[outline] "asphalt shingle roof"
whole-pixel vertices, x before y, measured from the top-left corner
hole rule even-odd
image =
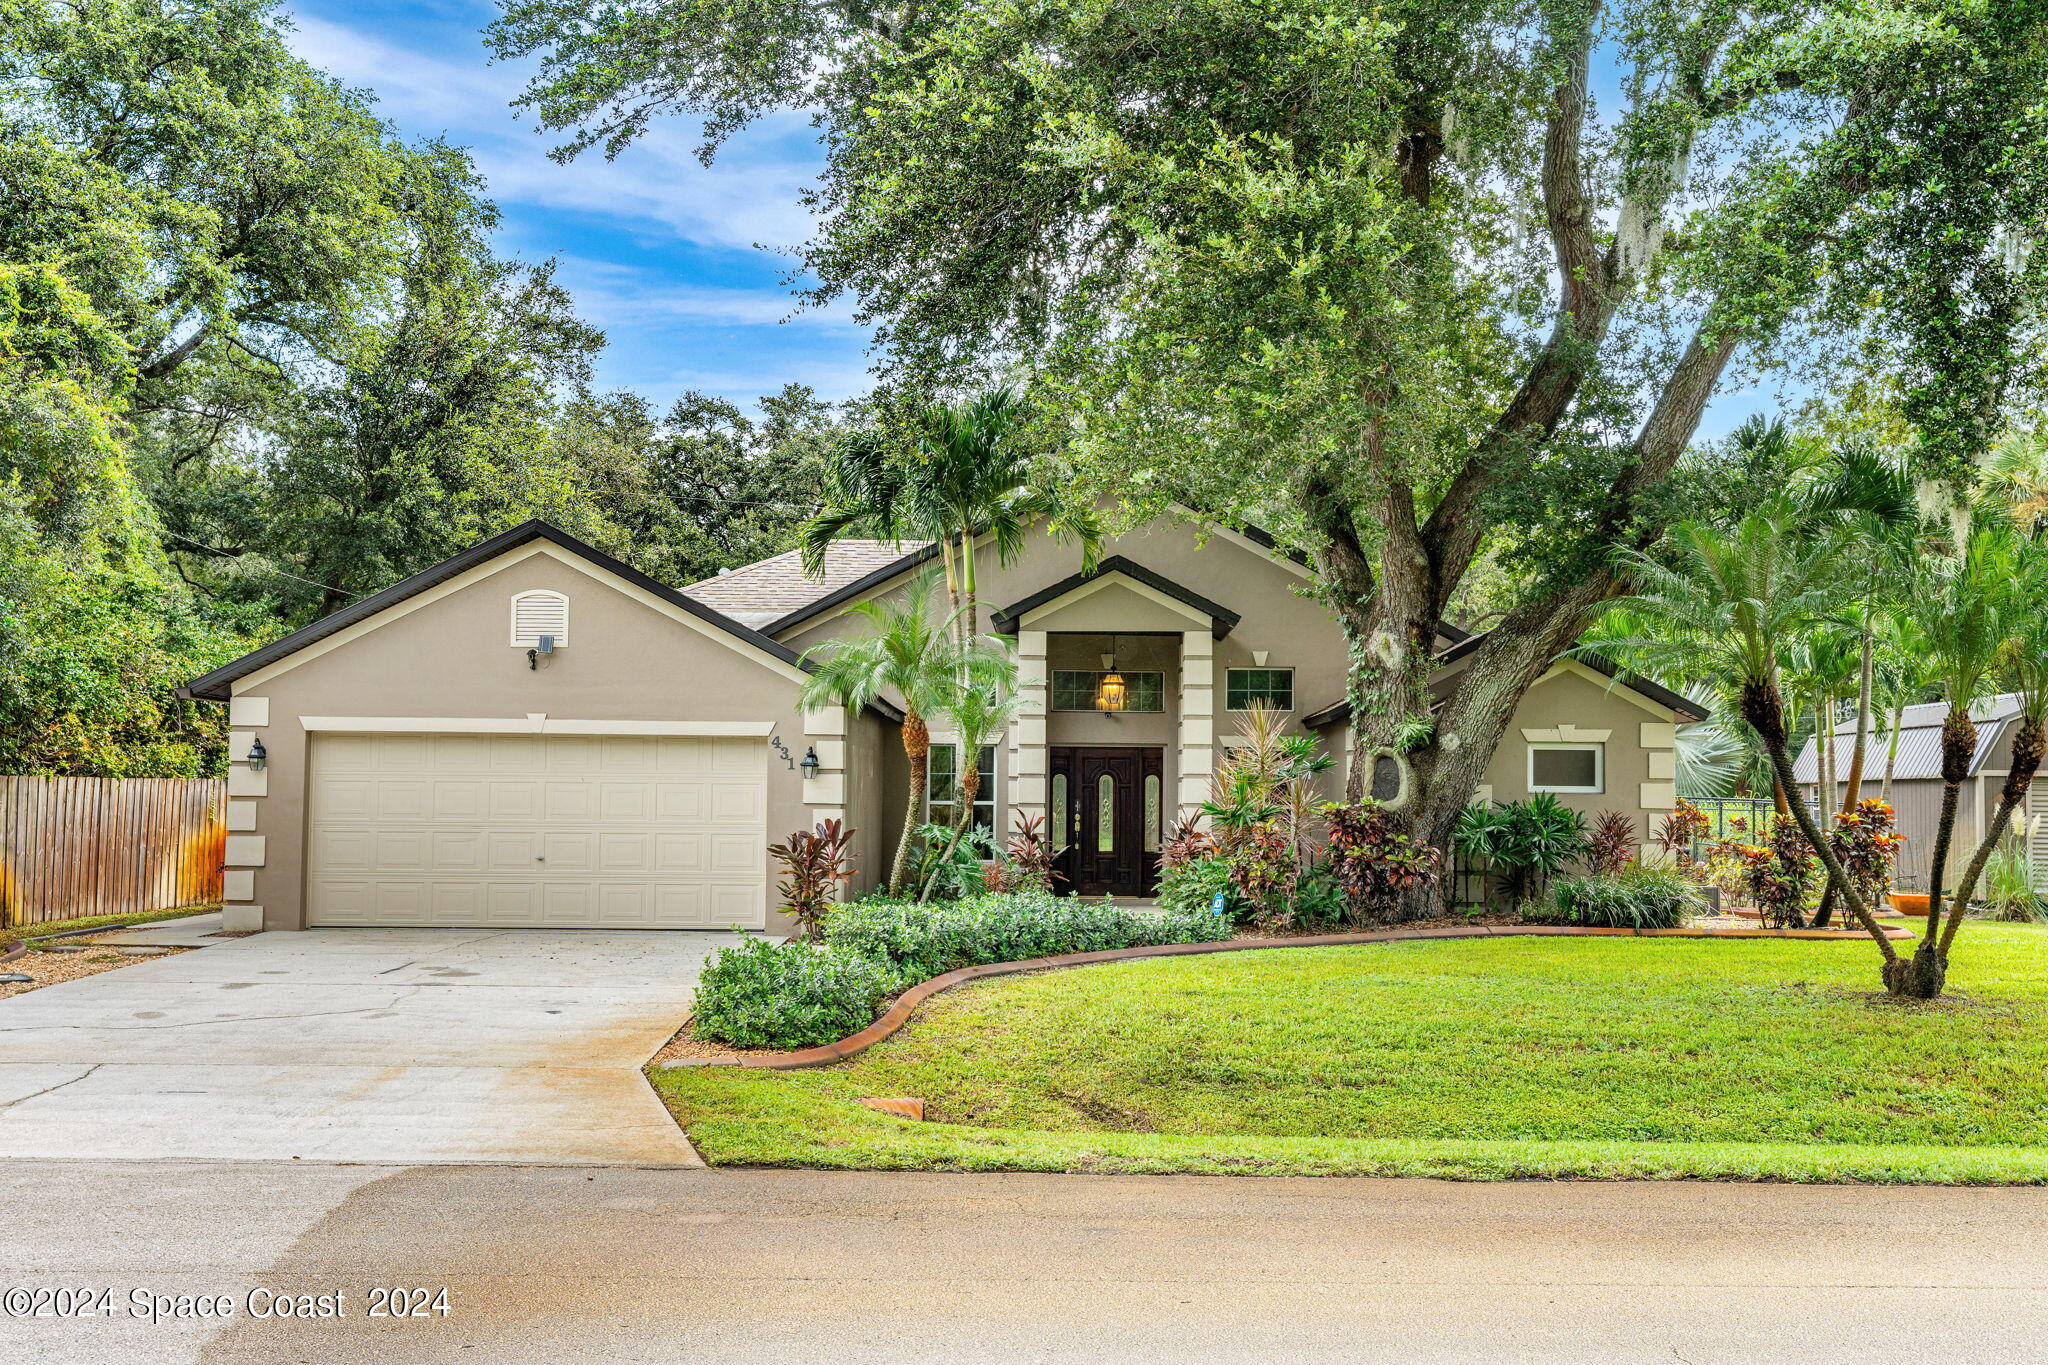
[[[831,542],[821,576],[809,577],[803,571],[801,550],[793,550],[707,578],[680,589],[688,596],[750,626],[763,626],[898,561],[921,545],[878,540],[844,539]]]

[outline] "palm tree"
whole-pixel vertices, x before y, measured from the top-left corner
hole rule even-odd
[[[1062,489],[1046,487],[1038,481],[1038,460],[1020,438],[1026,412],[1015,390],[1005,386],[991,389],[956,405],[931,404],[920,417],[917,447],[919,471],[913,482],[913,498],[927,505],[923,517],[947,528],[941,544],[958,573],[965,614],[961,627],[964,638],[979,632],[976,541],[985,534],[994,544],[999,564],[1012,563],[1022,549],[1028,529],[1041,519],[1056,536],[1076,538],[1081,548],[1084,572],[1093,567],[1102,536],[1091,508],[1071,503]]]
[[[1072,502],[1063,489],[1046,485],[1039,457],[1021,439],[1026,412],[1014,390],[1001,386],[956,404],[931,403],[915,414],[908,451],[893,453],[879,433],[863,433],[843,441],[834,455],[826,508],[803,528],[806,571],[818,573],[831,540],[857,531],[892,540],[914,539],[937,542],[958,640],[964,644],[979,634],[977,541],[986,535],[995,545],[999,563],[1014,563],[1033,524],[1041,523],[1056,536],[1078,541],[1085,571],[1093,567],[1103,537],[1092,508]]]
[[[1970,713],[1973,705],[1991,692],[2001,677],[2019,667],[2020,642],[2041,610],[2040,599],[2029,597],[2022,584],[2040,584],[2043,576],[2010,527],[1986,522],[1970,532],[1959,555],[1929,556],[1913,595],[1914,609],[1946,710],[1941,733],[1940,766],[1944,794],[1931,856],[1928,929],[1910,961],[1898,967],[1907,987],[1894,993],[1930,997],[1940,994],[1946,965],[1941,943],[1953,940],[1953,925],[1943,938],[1944,880],[1960,798],[1977,747],[1978,727]],[[1967,907],[1961,884],[1948,913],[1959,920]]]
[[[1846,778],[1842,810],[1853,811],[1860,797],[1867,756],[1873,699],[1876,619],[1883,606],[1885,584],[1898,582],[1912,565],[1920,519],[1914,475],[1902,458],[1860,440],[1836,450],[1822,480],[1804,498],[1804,515],[1844,553],[1862,561],[1864,568],[1860,583],[1860,663],[1855,713],[1857,726]],[[1835,788],[1829,783],[1830,801]]]
[[[1796,514],[1782,503],[1752,512],[1726,531],[1694,523],[1671,527],[1666,561],[1631,552],[1625,561],[1639,591],[1616,604],[1631,618],[1650,627],[1640,638],[1618,642],[1657,673],[1713,680],[1736,697],[1741,714],[1763,742],[1779,785],[1788,794],[1795,793],[1780,676],[1780,654],[1817,625],[1833,624],[1840,586],[1836,560],[1795,533]],[[1876,943],[1884,959],[1886,988],[1905,994],[1894,966],[1900,957],[1853,886],[1806,803],[1793,798],[1789,811],[1822,863],[1837,896]]]
[[[902,894],[918,808],[928,781],[930,738],[927,718],[949,710],[963,687],[1006,689],[1013,686],[1014,667],[1007,654],[980,642],[960,643],[954,633],[954,617],[933,611],[931,576],[921,575],[910,583],[899,602],[883,598],[858,604],[852,609],[866,618],[871,628],[865,638],[828,641],[806,652],[805,660],[814,670],[800,691],[800,705],[808,711],[835,704],[857,709],[889,692],[900,698],[905,712],[901,736],[910,769],[903,828],[889,878],[890,895]]]

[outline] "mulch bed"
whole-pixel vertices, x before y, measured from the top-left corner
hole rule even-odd
[[[159,954],[147,956],[122,954],[110,948],[83,951],[53,952],[33,950],[0,966],[0,973],[24,973],[35,979],[24,983],[0,983],[0,1000],[46,986],[94,975],[121,967],[155,959]]]

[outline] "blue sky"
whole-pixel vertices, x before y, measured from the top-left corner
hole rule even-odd
[[[614,162],[593,153],[563,167],[545,155],[554,142],[509,106],[526,79],[523,67],[491,62],[481,36],[495,9],[475,0],[362,1],[302,0],[287,7],[297,30],[288,39],[298,54],[348,84],[374,91],[381,113],[409,137],[442,136],[471,150],[503,215],[502,248],[530,262],[554,257],[584,316],[607,332],[610,343],[597,369],[603,387],[633,387],[663,407],[687,388],[716,393],[745,405],[791,381],[808,383],[825,399],[839,400],[867,389],[866,332],[851,321],[849,307],[799,313],[784,280],[788,262],[773,250],[797,245],[808,234],[808,219],[797,197],[823,160],[803,118],[781,117],[738,137],[708,171],[693,156],[694,127],[674,119]]]
[[[299,0],[286,8],[298,28],[289,40],[302,57],[348,83],[375,92],[382,113],[410,137],[442,136],[471,150],[503,215],[502,248],[528,261],[557,259],[560,279],[575,292],[582,315],[606,331],[610,343],[597,368],[602,387],[632,387],[663,408],[685,389],[701,389],[746,406],[790,381],[807,383],[828,401],[858,395],[868,387],[867,336],[843,301],[824,311],[799,311],[785,280],[789,259],[776,253],[802,242],[810,227],[798,195],[823,162],[807,120],[790,114],[767,120],[730,142],[709,170],[696,161],[696,127],[686,118],[669,119],[614,162],[593,153],[561,166],[545,154],[555,140],[509,106],[525,83],[525,67],[490,62],[481,34],[496,12],[488,0]],[[1752,412],[1779,406],[1772,392],[1754,389],[1717,398],[1701,427],[1701,437],[1720,436]]]

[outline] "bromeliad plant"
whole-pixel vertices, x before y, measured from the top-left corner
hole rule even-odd
[[[855,859],[850,848],[853,831],[844,829],[837,818],[820,822],[812,832],[794,831],[783,844],[771,845],[766,852],[784,864],[783,878],[778,887],[788,912],[804,938],[814,941],[820,939],[824,921],[837,899],[840,886],[855,875]]]

